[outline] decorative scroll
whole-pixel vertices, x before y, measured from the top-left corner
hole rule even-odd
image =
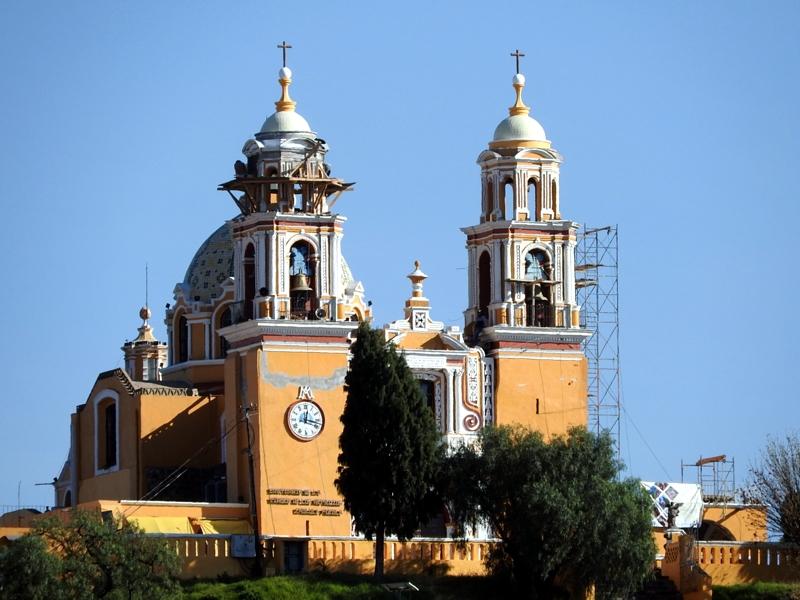
[[[463,425],[467,430],[472,432],[477,430],[480,424],[480,419],[476,414],[470,413],[463,420]]]
[[[494,423],[494,398],[493,391],[494,387],[493,364],[493,359],[489,358],[483,358],[483,370],[484,374],[483,381],[483,398],[484,402],[483,411],[483,419],[485,427]]]
[[[467,391],[466,402],[467,404],[476,408],[479,406],[479,381],[478,358],[474,356],[470,356],[467,360]]]

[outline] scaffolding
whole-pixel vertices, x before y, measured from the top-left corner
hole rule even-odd
[[[681,481],[684,482],[685,471],[696,470],[696,481],[702,491],[704,502],[726,504],[735,501],[735,462],[733,458],[728,458],[725,454],[706,458],[701,458],[694,463],[687,463],[681,462]]]
[[[581,327],[592,333],[583,343],[583,350],[588,360],[588,405],[589,429],[599,434],[607,430],[615,444],[617,455],[621,456],[620,439],[621,387],[619,353],[619,326],[618,243],[617,225],[589,229],[586,225],[578,237],[576,251],[576,291],[578,304],[581,308]]]

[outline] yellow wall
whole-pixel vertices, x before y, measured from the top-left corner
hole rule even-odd
[[[763,507],[751,506],[716,505],[710,504],[705,506],[703,520],[712,521],[723,527],[732,534],[736,541],[766,541],[767,537],[766,524],[766,515]]]
[[[78,456],[78,495],[77,502],[84,502],[105,497],[118,498],[134,497],[136,492],[137,458],[137,437],[135,425],[138,419],[136,405],[125,389],[116,377],[107,377],[97,381],[89,396],[89,400],[77,414],[76,421],[78,430],[77,435],[79,441]],[[94,398],[106,389],[118,393],[117,413],[120,425],[118,435],[119,452],[117,458],[118,469],[107,473],[95,475],[95,458],[94,453],[95,445]]]
[[[337,385],[319,383],[347,368],[347,347],[318,346],[313,348],[300,343],[297,348],[277,346],[267,350],[268,372],[280,374],[292,382],[279,386],[269,382],[262,372],[262,350],[252,349],[243,362],[249,383],[248,392],[258,406],[256,444],[261,450],[256,462],[260,528],[265,535],[315,536],[350,535],[350,519],[334,486],[338,463],[338,441],[342,428],[339,418],[343,410],[346,396],[340,380]],[[300,441],[291,435],[286,424],[287,409],[298,399],[299,382],[309,381],[316,404],[322,409],[325,420],[322,432],[311,441]],[[302,511],[338,511],[337,516],[298,514]],[[290,351],[302,347],[303,353]]]
[[[498,425],[519,424],[542,432],[545,438],[554,435],[564,434],[571,426],[587,426],[587,361],[580,353],[542,353],[532,349],[526,352],[503,350],[494,352],[496,389],[495,400],[495,418]],[[539,414],[536,413],[536,403],[539,399]]]

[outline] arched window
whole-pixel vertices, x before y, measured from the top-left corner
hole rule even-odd
[[[558,193],[557,184],[555,180],[551,180],[551,206],[554,214],[554,218],[559,218]]]
[[[71,491],[67,490],[64,495],[63,506],[64,507],[71,507],[72,505],[72,498]]]
[[[176,331],[177,343],[177,362],[186,362],[189,356],[188,341],[188,325],[186,317],[182,314],[178,318]]]
[[[481,255],[478,262],[478,313],[479,317],[483,317],[485,322],[488,317],[488,307],[491,302],[491,263],[490,256],[488,251],[484,251]]]
[[[528,181],[528,206],[529,212],[533,214],[535,220],[540,220],[541,211],[540,208],[540,196],[538,190],[539,187],[535,178],[530,178]]]
[[[551,289],[552,283],[550,273],[550,264],[547,256],[542,250],[531,250],[525,256],[525,267],[524,278],[526,282],[525,286],[526,308],[526,322],[527,326],[544,327],[552,326],[553,314],[551,302]]]
[[[243,263],[244,271],[244,317],[247,321],[253,318],[253,302],[255,295],[255,248],[253,244],[249,243],[245,250]]]
[[[218,321],[216,329],[218,342],[217,347],[217,358],[224,358],[227,354],[229,347],[229,343],[219,332],[219,330],[232,324],[232,313],[230,305],[227,305],[219,314]]]
[[[486,221],[494,220],[494,197],[493,182],[491,177],[488,177],[485,182],[485,207],[484,216]]]
[[[515,200],[513,180],[509,178],[503,182],[503,197],[502,201],[505,212],[504,217],[505,220],[513,220],[515,217]]]
[[[119,433],[118,395],[115,391],[107,390],[98,395],[94,400],[95,450],[95,473],[118,469]]]
[[[291,317],[297,319],[306,319],[310,317],[315,307],[315,274],[313,249],[306,241],[298,241],[290,247],[289,259]]]

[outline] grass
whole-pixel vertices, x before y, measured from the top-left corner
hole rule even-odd
[[[775,583],[759,582],[761,583],[741,584],[729,586],[713,586],[713,594],[714,600],[800,600],[800,584],[794,583]]]
[[[229,583],[196,583],[185,585],[183,599],[188,600],[334,600],[395,600],[398,596],[384,590],[367,576],[321,575],[270,576],[259,580],[246,580]],[[413,576],[400,579],[387,578],[387,581],[411,581],[421,589],[419,593],[407,593],[402,597],[416,600],[458,600],[483,599],[490,600],[508,597],[494,580],[484,577],[448,577],[434,578],[422,576]]]

